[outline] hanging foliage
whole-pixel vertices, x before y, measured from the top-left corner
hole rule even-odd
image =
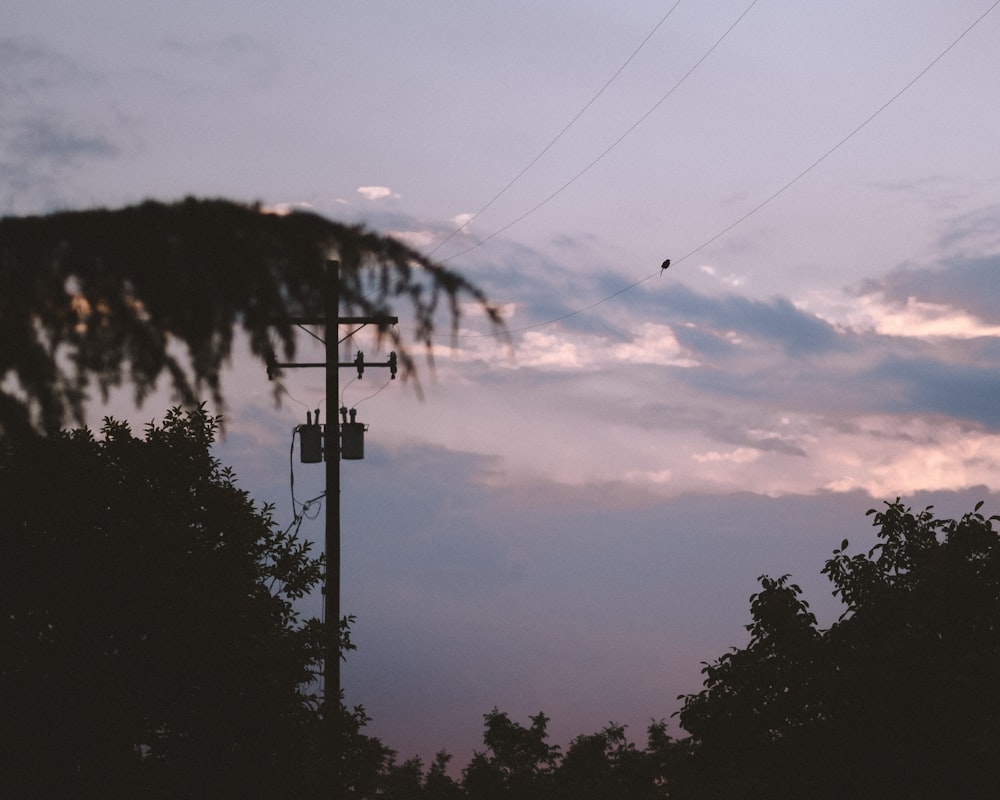
[[[151,201],[117,210],[88,210],[0,220],[0,431],[57,430],[69,421],[81,424],[89,389],[95,386],[105,399],[111,389],[129,383],[140,403],[165,373],[179,401],[195,404],[206,391],[216,405],[223,406],[220,372],[231,356],[234,333],[241,328],[247,335],[253,355],[268,364],[276,360],[275,345],[284,359],[294,358],[294,327],[289,317],[322,316],[329,259],[340,261],[340,296],[346,313],[387,317],[398,300],[408,304],[416,326],[407,342],[394,327],[378,331],[397,350],[404,377],[413,377],[412,345],[423,345],[430,353],[437,309],[444,305],[455,331],[463,299],[478,303],[494,325],[500,326],[499,314],[476,286],[397,240],[309,213],[278,214],[225,200],[190,198],[172,205]]]

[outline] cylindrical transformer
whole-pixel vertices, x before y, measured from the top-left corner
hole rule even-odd
[[[364,440],[365,424],[356,422],[346,422],[341,425],[341,433],[342,437],[341,448],[341,454],[343,459],[348,460],[360,460],[364,458]]]
[[[300,449],[301,463],[318,463],[322,461],[322,437],[321,426],[318,424],[299,425]]]

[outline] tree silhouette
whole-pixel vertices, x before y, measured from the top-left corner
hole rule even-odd
[[[503,798],[549,798],[551,791],[551,780],[558,758],[559,747],[547,742],[547,718],[542,712],[530,718],[531,725],[526,727],[510,719],[508,715],[495,708],[485,716],[484,742],[487,748],[485,752],[476,752],[463,772],[463,783],[469,797],[485,800],[499,800]]]
[[[679,721],[692,735],[683,745],[671,776],[671,797],[760,798],[1000,797],[1000,552],[1000,537],[978,507],[958,520],[936,519],[929,508],[916,514],[897,501],[873,515],[880,542],[867,553],[849,556],[845,539],[823,569],[847,607],[844,616],[827,631],[819,631],[799,588],[786,579],[761,578],[761,591],[751,599],[750,643],[705,667],[705,690],[685,698]]]
[[[313,796],[323,764],[316,682],[324,635],[317,619],[302,619],[294,603],[318,584],[323,564],[293,532],[277,529],[268,506],[257,507],[209,451],[218,422],[200,409],[183,413],[176,409],[138,438],[126,424],[106,419],[99,439],[84,429],[34,440],[0,451],[0,588],[0,797],[148,797]],[[362,717],[345,712],[344,733],[355,753],[380,748],[357,734]]]
[[[573,739],[560,763],[555,779],[557,791],[554,796],[571,800],[610,800],[617,797],[626,800],[654,800],[667,797],[664,782],[667,771],[666,764],[672,745],[662,722],[652,723],[648,731],[648,745],[644,751],[627,739],[625,726],[611,723],[595,734],[577,736]]]
[[[423,788],[423,794],[424,800],[460,800],[465,796],[459,784],[448,774],[447,769],[452,756],[444,751],[439,751],[424,777]]]
[[[68,422],[83,424],[83,409],[92,383],[103,393],[128,381],[140,403],[165,373],[180,401],[194,405],[206,391],[221,408],[220,370],[230,356],[235,329],[246,331],[253,354],[264,362],[274,362],[274,338],[286,359],[294,355],[292,316],[322,316],[327,263],[333,257],[341,263],[340,294],[345,307],[366,316],[389,315],[394,301],[404,301],[411,309],[417,326],[409,342],[395,328],[381,331],[398,351],[404,376],[413,374],[412,344],[430,349],[438,307],[445,304],[454,327],[459,321],[463,297],[479,304],[495,325],[500,315],[473,284],[396,240],[308,213],[276,214],[230,201],[189,199],[171,205],[151,201],[118,210],[90,210],[0,220],[0,432],[55,431]]]
[[[548,743],[548,718],[542,712],[530,718],[530,725],[526,727],[514,721],[505,713],[494,709],[485,716],[484,742],[487,750],[476,752],[464,770],[460,789],[469,800],[490,800],[532,798],[579,800],[654,800],[667,797],[665,782],[676,744],[667,736],[664,722],[655,722],[649,726],[647,747],[642,751],[627,739],[625,726],[611,723],[595,734],[576,736],[563,756],[559,746]]]

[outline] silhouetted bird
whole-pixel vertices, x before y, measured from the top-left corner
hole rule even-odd
[[[662,263],[661,268],[661,273],[670,267],[671,261],[670,259],[667,259]]]

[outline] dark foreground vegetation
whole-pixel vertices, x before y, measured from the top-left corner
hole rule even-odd
[[[321,704],[316,684],[324,632],[318,620],[300,618],[295,601],[321,581],[323,565],[291,529],[283,530],[235,484],[233,473],[210,455],[217,422],[202,411],[173,411],[138,437],[123,423],[107,420],[98,438],[83,429],[8,445],[0,453],[0,797],[184,798],[257,797],[422,798],[426,800],[568,798],[975,798],[1000,797],[1000,538],[978,507],[958,520],[943,520],[893,501],[872,516],[880,542],[869,552],[849,555],[846,539],[822,568],[847,610],[834,626],[822,631],[790,578],[763,577],[750,605],[749,642],[706,666],[703,691],[683,698],[678,720],[687,735],[674,740],[663,722],[653,723],[639,745],[618,725],[576,737],[564,750],[549,742],[543,713],[521,724],[496,708],[485,716],[483,747],[461,770],[443,752],[430,764],[404,759],[364,732],[364,712]],[[341,646],[351,649],[345,624]]]

